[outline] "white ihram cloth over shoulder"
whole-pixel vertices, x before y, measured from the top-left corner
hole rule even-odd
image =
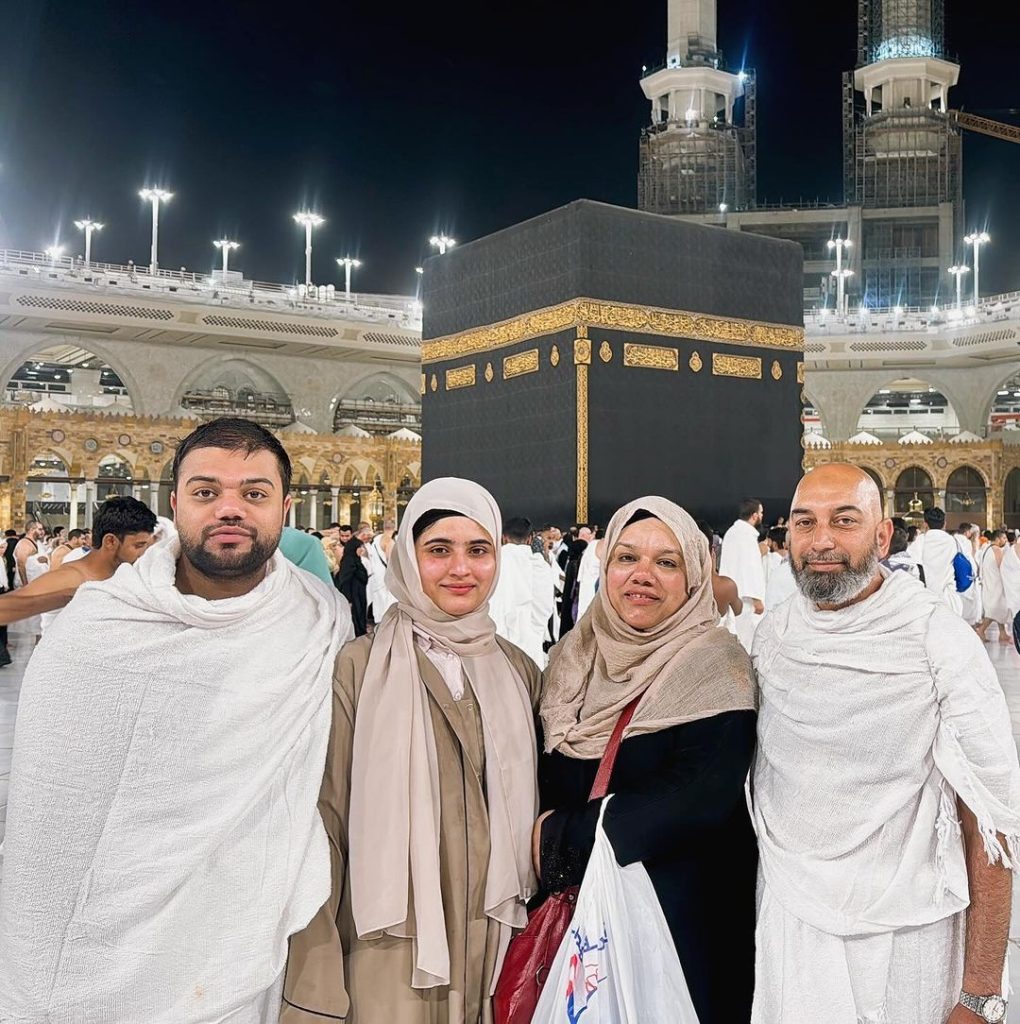
[[[981,642],[961,618],[905,573],[883,571],[883,586],[869,599],[840,611],[821,611],[799,594],[768,614],[756,638],[753,656],[761,693],[752,797],[761,871],[755,1021],[784,1024],[814,1021],[910,1024],[942,1019],[956,1002],[962,961],[959,914],[969,903],[968,879],[956,804],[957,795],[974,812],[989,859],[1012,866],[1020,847],[1020,771],[1004,696]],[[925,967],[935,957],[937,971]]]
[[[382,547],[383,535],[376,536],[366,548],[367,558],[369,565],[369,577],[367,585],[367,602],[372,607],[373,621],[377,624],[381,622],[384,615],[391,605],[395,603],[395,599],[386,587],[385,578],[387,567],[387,559]]]
[[[953,561],[959,550],[954,537],[940,529],[929,529],[923,536],[920,563],[924,570],[926,587],[958,615],[963,615],[963,601],[956,589],[956,579]]]
[[[243,597],[212,601],[180,593],[174,585],[179,542],[173,532],[132,566],[122,565],[111,580],[84,584],[36,649],[23,682],[13,758],[3,885],[0,889],[0,1020],[45,1024],[250,1024],[277,1021],[280,1000],[272,998],[286,962],[288,936],[307,924],[330,893],[328,842],[317,808],[331,718],[331,675],[338,646],[352,635],[349,613],[336,592],[275,553],[264,581]]]
[[[720,558],[719,574],[733,579],[743,604],[743,612],[734,618],[735,632],[742,645],[749,653],[754,636],[762,617],[755,614],[752,604],[752,598],[764,602],[766,594],[766,585],[763,561],[758,541],[758,530],[747,521],[738,519],[733,523],[724,536]]]
[[[581,618],[593,601],[598,587],[600,575],[600,561],[598,553],[598,540],[593,538],[588,544],[583,553],[579,564],[577,576],[578,598],[578,608],[577,619]]]
[[[501,547],[500,578],[490,601],[489,613],[495,625],[497,634],[518,646],[541,668],[547,661],[542,645],[548,622],[554,608],[553,580],[548,565],[542,555],[531,550],[530,545],[508,543]]]
[[[989,543],[981,553],[980,566],[980,577],[983,594],[984,613],[987,617],[1000,624],[1006,624],[1010,618],[1009,609],[1014,606],[1008,601],[1004,580],[1016,563],[1016,553],[1010,547],[1002,548],[1001,561],[996,557],[997,550]]]
[[[953,538],[957,545],[959,552],[967,558],[970,565],[972,581],[970,586],[964,591],[959,594],[962,616],[967,623],[973,625],[980,623],[983,617],[978,565],[972,543],[969,539],[957,533]]]

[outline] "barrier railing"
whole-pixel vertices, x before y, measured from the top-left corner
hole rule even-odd
[[[396,322],[410,329],[420,329],[421,305],[414,297],[353,293],[348,303],[345,292],[333,285],[288,285],[282,283],[224,279],[215,271],[211,276],[159,268],[153,274],[147,265],[85,262],[76,257],[52,257],[45,253],[0,248],[0,274],[17,274],[80,287],[109,287],[165,293],[179,299],[235,307],[258,306],[334,319],[343,318],[373,322]],[[808,308],[804,313],[805,327],[814,334],[916,331],[931,327],[962,326],[1020,317],[1020,290],[965,303],[958,309],[954,302],[930,307],[852,307],[845,316],[830,308]]]
[[[846,315],[837,315],[835,310],[828,308],[804,310],[804,323],[809,332],[833,334],[924,330],[930,327],[963,327],[981,323],[1020,318],[1020,292],[1015,291],[986,297],[975,303],[966,303],[958,308],[954,303],[929,307],[852,307]]]
[[[0,275],[11,274],[79,287],[110,288],[159,292],[178,299],[241,307],[260,306],[337,319],[342,318],[373,322],[394,321],[413,329],[420,328],[421,306],[414,297],[352,293],[349,302],[344,291],[332,285],[287,285],[282,283],[223,279],[218,272],[208,275],[159,268],[153,273],[147,265],[97,262],[86,264],[78,257],[52,256],[46,253],[0,248]]]

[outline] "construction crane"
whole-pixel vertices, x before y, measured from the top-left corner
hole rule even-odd
[[[995,138],[1020,144],[1020,126],[1005,123],[962,111],[951,110],[949,113],[953,120],[959,127]]]

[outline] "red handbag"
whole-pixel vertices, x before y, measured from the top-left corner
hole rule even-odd
[[[530,914],[526,928],[510,942],[493,996],[493,1024],[530,1024],[546,977],[572,919],[579,887],[574,886],[550,896]],[[604,752],[590,795],[590,800],[600,800],[606,796],[624,730],[631,719],[641,696],[632,701],[622,712]]]

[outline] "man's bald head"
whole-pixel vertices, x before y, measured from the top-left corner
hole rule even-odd
[[[819,466],[809,472],[800,480],[791,508],[796,509],[805,505],[816,505],[820,503],[837,507],[844,505],[857,507],[877,522],[883,520],[882,499],[878,487],[868,473],[856,466],[845,463],[830,463]]]
[[[821,608],[840,608],[865,598],[881,586],[882,578],[878,566],[879,560],[887,556],[893,529],[891,521],[883,517],[880,491],[869,474],[855,466],[834,463],[820,466],[805,475],[798,486],[791,508],[789,541],[792,570],[800,591]]]

